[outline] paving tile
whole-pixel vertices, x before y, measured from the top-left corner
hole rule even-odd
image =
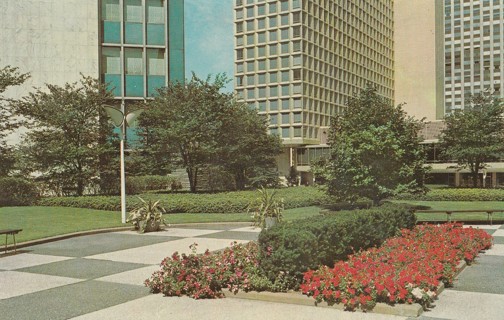
[[[5,270],[14,270],[22,268],[34,266],[41,265],[58,261],[62,261],[67,260],[73,258],[67,257],[56,256],[35,254],[29,253],[21,253],[23,254],[18,254],[4,257],[0,258],[0,269]]]
[[[259,233],[263,230],[261,228],[253,226],[248,226],[246,227],[245,227],[234,229],[229,230],[229,231],[244,232],[250,232]]]
[[[157,265],[154,265],[141,268],[123,272],[111,275],[96,279],[96,280],[110,282],[126,284],[144,286],[144,281],[149,278],[156,271],[160,270],[161,267]]]
[[[439,319],[468,320],[487,320],[502,319],[502,307],[495,307],[504,305],[504,295],[474,292],[455,291],[455,290],[448,289],[443,291],[435,303],[435,307],[424,313],[423,316]]]
[[[158,237],[144,237],[135,235],[135,233],[127,234],[123,234],[119,232],[115,232],[111,233],[108,233],[84,236],[43,244],[27,248],[28,249],[35,253],[44,254],[73,257],[83,257],[108,252],[122,250],[134,247],[139,247],[156,243],[177,239],[178,238]]]
[[[164,297],[160,294],[152,295],[123,304],[78,317],[73,320],[94,320],[98,319],[117,320],[141,320],[164,319],[191,320],[197,319],[214,320],[252,320],[263,319],[286,320],[309,320],[313,319],[322,320],[405,320],[407,317],[402,317],[370,313],[354,312],[347,312],[333,309],[310,306],[293,305],[289,304],[237,299],[208,299],[196,300],[185,297]]]
[[[504,294],[504,283],[501,281],[496,281],[496,279],[504,279],[504,256],[494,256],[486,254],[481,254],[472,265],[465,268],[457,278],[452,289],[451,290],[489,293],[498,294]]]
[[[491,249],[487,250],[485,254],[492,255],[504,256],[504,245],[502,244],[494,244]]]
[[[61,276],[82,279],[93,279],[121,272],[140,268],[146,266],[143,264],[136,264],[103,260],[77,258],[69,260],[20,269],[18,271],[42,274]]]
[[[15,271],[2,271],[0,274],[0,282],[1,286],[0,295],[0,318],[5,319],[17,319],[15,318],[4,318],[2,310],[2,299],[6,299],[31,293],[46,290],[52,288],[63,286],[81,281],[81,280],[72,278],[53,276],[34,274]]]
[[[38,292],[0,301],[0,314],[2,319],[31,320],[60,320],[67,319],[117,305],[149,295],[148,289],[137,286],[96,281],[86,281],[69,285]],[[141,307],[133,313],[142,313],[144,309]]]
[[[243,222],[245,223],[222,223],[210,224],[206,223],[200,224],[197,223],[184,225],[178,225],[174,226],[177,228],[186,229],[191,229],[212,230],[229,230],[238,228],[251,226],[252,223],[248,222]]]
[[[495,236],[499,236],[504,237],[504,229],[499,229],[497,230],[491,235]]]
[[[504,237],[500,236],[496,237],[494,237],[493,242],[494,240],[494,244],[502,244],[500,245],[504,244]]]
[[[258,237],[259,234],[255,232],[246,232],[226,231],[221,231],[223,232],[219,232],[202,236],[203,237],[208,238],[227,239],[240,240],[255,241],[259,238]]]
[[[451,319],[441,318],[437,318],[425,316],[421,315],[423,316],[417,317],[413,317],[407,319],[409,320],[453,320]]]
[[[134,231],[128,231],[118,232],[121,234],[134,235],[132,236],[145,237],[155,236],[164,237],[194,237],[219,232],[222,230],[209,229],[211,230],[200,229],[176,228],[167,228],[161,231],[155,232],[151,232],[142,234]]]
[[[197,247],[197,253],[203,253],[207,248],[211,251],[219,250],[229,246],[232,242],[232,240],[228,239],[192,238],[186,238],[182,239],[135,248],[113,252],[90,256],[86,258],[96,259],[148,264],[159,264],[165,257],[170,256],[175,252],[190,254],[191,252],[189,246],[195,243],[200,244]],[[249,241],[237,240],[238,243],[245,243]]]

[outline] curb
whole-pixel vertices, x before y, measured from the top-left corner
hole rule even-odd
[[[343,304],[336,304],[329,306],[326,302],[316,303],[314,299],[299,292],[276,293],[270,292],[244,292],[240,291],[235,294],[230,293],[225,295],[228,298],[243,299],[264,301],[271,302],[291,304],[327,308],[332,308],[342,311],[346,310]],[[397,304],[393,306],[383,303],[377,303],[375,307],[372,310],[365,312],[357,308],[356,312],[381,314],[402,316],[411,317],[419,317],[423,311],[421,304]]]
[[[318,303],[311,297],[304,295],[300,292],[261,292],[252,291],[248,292],[239,291],[235,294],[231,293],[225,293],[226,298],[254,300],[290,304],[328,308],[332,308],[343,311],[346,309],[343,304],[336,304],[329,306],[326,302]],[[377,303],[373,309],[365,312],[359,309],[354,312],[371,313],[411,317],[419,317],[424,311],[423,307],[418,303],[408,304],[399,304],[391,305],[384,303]],[[463,259],[458,265],[455,277],[457,277],[467,266],[466,262]],[[443,283],[441,283],[436,291],[436,299],[438,299],[439,295],[444,291],[445,287]]]

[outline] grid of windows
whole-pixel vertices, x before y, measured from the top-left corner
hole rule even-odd
[[[502,63],[504,52],[503,22],[504,0],[487,0],[483,1],[463,0],[444,0],[444,112],[448,113],[458,109],[463,109],[466,103],[466,99],[471,96],[485,91],[493,93],[498,96],[504,97],[504,89],[503,84],[504,72]]]
[[[161,0],[101,0],[101,74],[102,80],[109,84],[115,96],[119,98],[142,98],[155,94],[157,89],[166,85],[168,72],[167,31],[168,10],[167,1]],[[183,6],[177,9],[183,10]]]
[[[279,134],[287,143],[316,144],[320,142],[320,127],[328,126],[331,115],[343,112],[347,99],[369,83],[375,85],[381,95],[393,101],[393,0],[366,1],[306,0],[235,0],[236,76],[235,89],[238,95],[248,102],[256,101],[260,104],[259,112],[268,114],[276,121],[270,122],[270,131]],[[243,81],[251,76],[261,81]]]

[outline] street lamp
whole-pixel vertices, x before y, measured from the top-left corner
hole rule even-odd
[[[124,152],[124,138],[126,134],[126,128],[128,124],[132,124],[138,117],[144,109],[139,109],[125,114],[124,101],[121,104],[121,110],[108,106],[104,105],[103,107],[115,126],[120,128],[120,170],[121,192],[121,219],[122,223],[126,223],[126,188],[125,175]]]

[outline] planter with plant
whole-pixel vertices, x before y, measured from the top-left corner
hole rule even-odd
[[[127,222],[132,223],[136,231],[137,230],[141,233],[157,231],[161,230],[163,225],[167,226],[162,214],[166,212],[164,208],[160,205],[160,201],[152,202],[152,200],[146,201],[142,198],[138,197],[142,202],[140,206],[132,211],[128,217]]]
[[[276,197],[276,191],[271,192],[263,188],[262,188],[257,191],[260,193],[259,197],[250,203],[248,207],[248,213],[252,212],[252,216],[254,220],[254,225],[263,228],[269,228],[282,220],[282,216],[284,208],[284,202],[282,197],[279,201]]]

